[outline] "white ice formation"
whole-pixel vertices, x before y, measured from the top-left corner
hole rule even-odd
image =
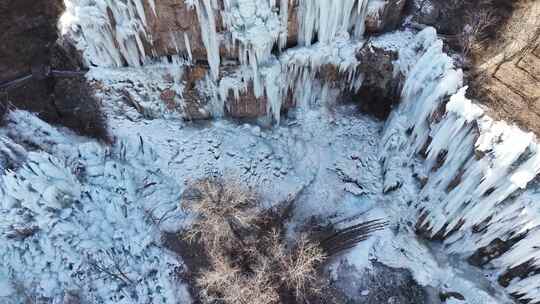
[[[225,0],[221,3],[215,0],[189,0],[185,2],[196,12],[199,23],[200,30],[210,70],[208,80],[213,83],[205,87],[218,87],[222,94],[207,94],[216,99],[209,103],[219,108],[207,109],[213,113],[223,113],[230,90],[236,96],[252,87],[256,98],[264,97],[267,101],[267,115],[279,123],[282,106],[290,91],[294,97],[293,103],[303,104],[324,98],[331,84],[321,83],[315,85],[313,92],[306,94],[305,90],[295,90],[312,81],[323,64],[338,60],[339,73],[349,73],[350,89],[358,89],[362,79],[356,72],[355,50],[362,46],[367,0],[323,1],[299,1],[297,9],[297,25],[289,24],[293,0],[265,0],[261,1],[245,0]],[[113,67],[150,65],[162,60],[154,56],[152,33],[147,19],[151,17],[159,18],[159,11],[155,11],[155,2],[143,0],[98,1],[80,0],[65,0],[67,10],[61,20],[60,25],[63,35],[76,42],[77,47],[82,51],[88,65],[103,67]],[[232,74],[238,79],[232,80],[231,75],[221,76],[222,50],[235,54],[239,64],[239,72]],[[296,40],[301,48],[283,51],[287,43],[291,26],[298,28]],[[192,48],[184,32],[185,47],[188,54],[185,64],[192,64]],[[177,37],[171,34],[171,40],[178,50]]]
[[[497,242],[508,242],[510,246],[488,259],[500,276],[516,266],[524,266],[531,274],[524,278],[513,277],[507,289],[512,293],[534,301],[540,299],[540,276],[534,274],[540,259],[540,236],[540,210],[533,205],[540,200],[539,184],[535,179],[540,172],[540,159],[539,146],[535,136],[505,122],[495,121],[486,115],[480,107],[465,97],[467,88],[462,86],[462,72],[455,69],[452,61],[443,51],[443,42],[437,39],[434,29],[428,28],[419,33],[409,47],[401,49],[396,68],[405,74],[406,78],[399,107],[393,111],[386,124],[381,148],[385,174],[385,188],[388,190],[404,182],[400,177],[403,167],[413,166],[412,172],[423,180],[422,188],[415,206],[418,218],[418,228],[431,237],[443,239],[449,251],[467,256],[482,248]]]
[[[140,116],[111,111],[121,105],[109,106],[110,116],[129,118],[113,123],[113,131],[129,133],[132,140],[109,149],[50,127],[24,112],[11,112],[20,141],[14,141],[12,134],[0,134],[1,166],[16,164],[0,181],[0,229],[3,245],[0,249],[0,296],[2,300],[23,289],[47,298],[64,299],[70,290],[78,290],[95,303],[178,303],[178,299],[189,302],[183,286],[174,285],[174,269],[182,264],[157,244],[160,227],[153,221],[165,218],[176,206],[181,185],[172,183],[234,168],[246,180],[272,190],[276,184],[292,193],[291,185],[315,185],[310,198],[340,199],[339,185],[356,196],[371,195],[419,185],[417,199],[409,206],[399,206],[401,214],[409,214],[425,237],[442,240],[445,251],[466,258],[495,244],[506,244],[485,258],[495,276],[509,277],[507,291],[526,300],[540,300],[540,212],[537,204],[540,200],[540,156],[535,136],[487,116],[479,105],[466,98],[462,72],[456,68],[431,27],[418,33],[404,32],[379,37],[372,42],[400,51],[394,72],[405,76],[401,101],[386,121],[379,148],[383,177],[379,186],[375,154],[366,142],[353,140],[359,147],[347,143],[363,124],[328,120],[337,125],[339,132],[318,134],[320,126],[313,106],[332,102],[342,90],[358,91],[364,77],[357,70],[356,52],[363,46],[364,16],[379,9],[380,0],[298,0],[188,0],[197,16],[209,71],[195,86],[210,99],[205,105],[214,117],[223,116],[230,106],[226,101],[232,95],[236,100],[252,87],[255,97],[266,97],[266,114],[279,125],[282,106],[290,96],[299,111],[310,119],[299,119],[303,129],[276,127],[275,133],[265,133],[255,127],[227,127],[216,121],[212,130],[193,133],[182,126],[157,119],[144,122]],[[75,42],[92,68],[88,78],[101,81],[109,88],[121,90],[130,84],[138,113],[149,118],[161,118],[155,91],[173,90],[182,103],[185,84],[182,79],[187,67],[196,64],[188,35],[171,38],[174,43],[183,43],[189,53],[185,59],[178,54],[167,59],[154,56],[148,18],[160,16],[153,0],[65,0],[67,10],[60,23],[64,34]],[[331,65],[348,80],[338,85],[318,78],[320,71]],[[294,2],[297,6],[297,47],[287,47],[292,34],[289,22]],[[366,152],[365,160],[357,154],[337,159],[334,138],[323,138],[328,135],[339,137],[339,148]],[[148,128],[153,146],[161,147],[156,156],[139,134]],[[229,59],[223,53],[235,54],[235,70],[225,70]],[[326,182],[336,175],[348,181],[345,185]],[[311,208],[359,208],[354,204],[337,207],[320,204]],[[360,176],[369,175],[370,187],[361,188]],[[174,78],[165,85],[159,78],[166,74]],[[172,141],[180,148],[174,153],[167,149]],[[510,271],[517,267],[524,270],[521,277]],[[183,167],[171,180],[166,174]],[[101,95],[115,102],[121,96]],[[29,151],[36,145],[43,152]],[[222,151],[222,142],[232,150]],[[113,259],[121,251],[123,260]],[[231,147],[249,150],[245,154]],[[105,270],[113,276],[99,276]]]

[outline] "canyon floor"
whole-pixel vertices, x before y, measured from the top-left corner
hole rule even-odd
[[[47,291],[53,296],[68,278],[77,275],[80,283],[92,280],[89,289],[98,299],[133,300],[159,294],[159,290],[169,284],[183,285],[181,281],[166,282],[174,269],[183,267],[180,257],[160,244],[161,233],[176,231],[190,222],[180,205],[182,191],[190,181],[214,175],[225,176],[251,186],[268,206],[292,197],[297,201],[292,228],[315,216],[344,226],[372,219],[383,219],[389,222],[389,226],[353,249],[333,260],[328,270],[336,285],[345,291],[355,303],[441,303],[441,297],[448,303],[511,303],[507,295],[494,288],[490,274],[469,266],[457,256],[449,256],[436,244],[419,240],[414,231],[415,215],[406,207],[418,199],[418,182],[411,177],[399,189],[384,194],[379,154],[383,122],[359,112],[356,105],[331,104],[326,100],[290,112],[280,125],[269,128],[223,119],[194,123],[187,123],[174,117],[151,119],[145,117],[134,108],[118,110],[119,101],[110,97],[102,99],[113,141],[112,147],[105,149],[92,140],[77,136],[66,129],[52,127],[26,112],[16,111],[9,114],[2,132],[15,143],[35,151],[32,173],[44,167],[47,182],[54,179],[65,194],[73,190],[71,184],[78,185],[82,206],[70,206],[66,214],[58,215],[43,209],[44,216],[54,220],[44,225],[50,230],[38,241],[42,244],[29,250],[16,244],[4,249],[12,259],[6,263],[19,266],[20,273],[16,274],[19,280],[41,278],[38,289]],[[120,263],[129,282],[116,279],[104,270]],[[21,291],[0,276],[0,284],[7,299]],[[186,288],[172,288],[180,291],[174,296],[187,301],[190,297]],[[129,251],[119,261],[112,259],[111,252]],[[54,171],[48,168],[47,157],[57,167]],[[404,168],[403,177],[412,175]],[[68,176],[73,173],[76,177],[74,182]],[[67,187],[62,189],[63,180],[67,180]]]
[[[157,15],[154,1],[126,1],[54,1],[47,5],[24,5],[12,0],[0,5],[0,15],[6,15],[3,54],[0,80],[7,81],[44,66],[62,70],[89,70],[83,78],[35,79],[0,94],[0,167],[4,171],[0,181],[0,303],[28,303],[65,304],[106,303],[198,303],[183,275],[190,273],[185,262],[165,238],[192,224],[193,218],[182,206],[183,193],[191,182],[216,175],[251,187],[267,208],[291,199],[296,202],[288,236],[292,238],[303,224],[313,218],[343,227],[372,220],[387,221],[387,227],[344,253],[332,258],[326,270],[334,286],[342,290],[352,303],[387,304],[477,304],[534,301],[540,296],[537,286],[539,225],[538,216],[540,153],[535,136],[498,120],[504,120],[540,135],[539,80],[540,47],[522,27],[535,29],[540,3],[531,1],[516,10],[504,39],[512,41],[516,27],[528,37],[475,54],[482,76],[472,80],[466,57],[447,43],[452,35],[462,36],[467,25],[447,1],[409,1],[409,5],[420,5],[420,11],[407,13],[404,1],[357,1],[336,2],[306,1],[288,11],[287,2],[239,1],[238,9],[213,16],[217,1],[200,1],[188,10],[187,1],[161,1]],[[219,45],[226,37],[240,37],[248,53],[220,54],[232,45]],[[380,102],[383,98],[386,122],[361,112]],[[389,28],[363,34],[365,26],[394,17]],[[145,38],[157,37],[156,48],[146,53],[138,35],[144,27]],[[229,28],[216,25],[218,19],[231,16],[237,14]],[[342,17],[352,12],[360,17],[354,25]],[[473,267],[468,263],[475,254],[481,267]],[[455,34],[441,29],[441,25],[455,26]],[[467,84],[475,103],[465,97]],[[356,93],[363,84],[369,89],[363,94]],[[62,2],[68,5],[61,21]],[[372,13],[362,16],[362,7]],[[519,41],[532,42],[525,48]]]

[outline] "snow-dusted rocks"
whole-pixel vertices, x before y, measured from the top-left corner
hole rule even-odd
[[[26,112],[16,111],[10,113],[8,123],[2,131],[1,138],[9,138],[37,151],[28,153],[26,161],[17,169],[4,172],[0,186],[0,215],[2,219],[0,226],[0,283],[6,287],[0,295],[0,303],[20,303],[27,299],[38,299],[47,303],[65,303],[66,299],[73,297],[96,303],[142,303],[149,302],[172,303],[189,303],[189,296],[175,278],[175,271],[180,265],[176,259],[158,247],[159,235],[155,220],[163,217],[164,212],[174,207],[178,196],[175,184],[155,173],[150,175],[135,164],[144,166],[153,160],[152,151],[142,144],[131,146],[122,144],[109,150],[92,141],[72,135],[66,130],[53,128]]]

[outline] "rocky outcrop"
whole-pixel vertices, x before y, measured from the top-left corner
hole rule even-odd
[[[56,39],[56,32],[55,28],[56,20],[62,9],[60,0],[55,1],[39,2],[28,0],[8,0],[0,2],[0,26],[2,30],[0,34],[1,41],[0,48],[0,84],[32,73],[32,64],[46,61],[50,58],[53,48],[53,43]],[[10,102],[19,107],[39,113],[41,118],[50,121],[56,118],[56,111],[50,97],[53,84],[48,81],[39,81],[33,80],[16,90],[0,91],[1,102],[5,106]]]
[[[56,22],[63,9],[63,4],[62,0],[39,1],[27,0],[3,0],[0,4],[0,29],[1,27],[0,37],[2,42],[0,45],[0,83],[29,73],[33,62],[38,57],[47,57],[51,52],[52,46],[56,38]]]
[[[395,30],[400,23],[403,15],[403,11],[407,0],[379,0],[375,1],[369,1],[368,10],[365,23],[366,27],[366,32],[371,33],[380,33],[387,31]]]
[[[184,89],[181,95],[183,99],[183,105],[181,110],[185,119],[188,120],[198,120],[211,118],[211,114],[207,107],[210,97],[204,95],[198,87],[200,82],[208,75],[208,67],[201,66],[189,67],[185,72],[184,85]]]
[[[190,52],[194,60],[206,60],[206,50],[204,46],[196,10],[190,7],[185,1],[169,0],[155,1],[155,12],[148,1],[143,1],[145,8],[145,13],[150,35],[150,38],[145,45],[146,53],[155,56],[164,56],[178,54],[186,55],[186,58]]]
[[[364,76],[363,84],[354,98],[360,100],[359,104],[364,112],[370,113],[379,118],[383,119],[387,117],[394,106],[399,102],[401,89],[403,80],[401,75],[394,76],[394,67],[393,62],[397,59],[398,55],[396,51],[392,50],[388,50],[375,46],[372,44],[368,44],[357,53],[357,57],[360,62],[359,70]]]
[[[465,14],[465,5],[466,1],[452,1],[430,0],[421,1],[415,0],[410,2],[409,12],[412,16],[412,21],[417,23],[435,27],[438,33],[449,35],[454,35],[461,32],[465,24],[464,20]]]
[[[36,77],[35,69],[48,68],[63,70],[77,70],[81,68],[82,64],[79,52],[74,49],[72,45],[57,40],[57,21],[64,9],[62,0],[47,1],[7,0],[0,3],[0,22],[2,43],[0,47],[0,83],[12,80],[19,77],[34,74],[33,78],[19,85],[0,90],[0,100],[4,106],[10,104],[15,107],[37,113],[39,117],[50,123],[59,124],[69,127],[82,134],[99,138],[106,139],[106,134],[104,121],[100,114],[98,102],[92,97],[92,92],[83,77],[68,78]]]

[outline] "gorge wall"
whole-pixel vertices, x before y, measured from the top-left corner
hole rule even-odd
[[[322,94],[357,94],[362,84],[361,58],[375,52],[360,51],[368,45],[359,39],[366,32],[377,32],[396,28],[406,1],[342,1],[331,3],[324,1],[263,1],[256,4],[248,1],[124,1],[114,2],[66,1],[67,10],[60,22],[65,37],[69,37],[84,54],[87,65],[100,67],[145,66],[160,63],[179,66],[173,72],[176,85],[170,89],[162,89],[163,99],[169,108],[179,109],[185,120],[225,115],[242,118],[270,117],[274,122],[279,122],[281,112],[293,106],[306,106]],[[299,89],[311,86],[310,92]]]
[[[443,50],[443,43],[432,28],[416,31],[404,29],[393,36],[375,35],[397,29],[405,6],[405,0],[293,0],[188,0],[65,0],[65,11],[59,22],[62,42],[74,45],[83,58],[71,68],[90,67],[87,77],[98,98],[119,97],[150,119],[172,113],[185,120],[206,119],[217,117],[252,118],[278,124],[288,109],[307,109],[327,100],[355,100],[367,111],[387,119],[380,149],[381,161],[384,171],[384,192],[389,193],[397,190],[410,180],[403,173],[408,171],[421,188],[420,200],[412,203],[408,211],[415,216],[417,233],[428,239],[442,242],[449,252],[458,254],[479,267],[490,267],[499,282],[516,298],[528,303],[540,303],[539,251],[540,215],[535,203],[540,200],[540,158],[536,136],[487,116],[483,109],[467,98],[462,73]],[[137,149],[137,157],[144,158],[144,163],[130,171],[133,175],[145,168],[147,158],[156,157],[143,149]],[[110,153],[89,145],[88,150],[95,149],[100,158],[108,158]],[[20,189],[27,179],[13,179],[12,189]],[[111,164],[107,169],[120,176],[125,174]],[[47,163],[44,159],[32,154],[35,163]],[[145,225],[132,237],[141,236],[145,230]],[[24,172],[32,177],[32,167]],[[167,282],[165,275],[155,280]],[[119,154],[125,153],[125,147],[119,147]],[[58,95],[71,95],[60,90]]]
[[[392,112],[386,124],[382,146],[385,175],[385,191],[390,191],[400,187],[404,181],[400,167],[411,167],[411,172],[421,187],[420,200],[412,204],[418,217],[416,228],[418,233],[430,239],[442,241],[449,251],[468,257],[471,263],[478,266],[485,266],[489,263],[495,268],[499,283],[508,289],[512,295],[526,302],[538,303],[538,270],[538,208],[534,205],[539,201],[538,178],[540,163],[539,147],[535,136],[500,121],[495,121],[486,115],[480,107],[464,96],[468,87],[463,87],[463,76],[461,70],[456,70],[451,59],[444,53],[442,41],[437,39],[434,29],[427,29],[419,33],[410,47],[401,49],[397,65],[405,70],[406,78],[399,107]],[[412,53],[413,61],[401,61]],[[409,66],[402,66],[399,62],[415,62]]]
[[[67,78],[62,77],[52,78],[31,77],[33,73],[44,68],[72,71],[77,71],[83,68],[82,58],[77,50],[69,43],[59,40],[58,25],[58,20],[65,10],[63,0],[47,1],[17,1],[7,0],[0,3],[1,26],[3,30],[1,35],[3,43],[0,48],[0,100],[2,113],[12,105],[17,108],[35,112],[42,119],[50,123],[66,126],[82,134],[106,140],[106,128],[104,119],[100,114],[99,104],[92,96],[92,91],[83,77]],[[28,79],[15,85],[4,88],[3,84],[22,78]]]
[[[491,120],[481,108],[466,98],[462,72],[454,66],[452,59],[443,52],[443,44],[433,29],[428,28],[417,34],[408,33],[390,44],[383,38],[363,39],[374,34],[395,29],[400,22],[406,1],[353,0],[335,1],[316,0],[246,1],[223,0],[159,1],[128,0],[113,2],[103,1],[67,0],[67,12],[61,19],[62,33],[82,51],[87,65],[100,68],[133,67],[161,64],[168,66],[175,84],[160,90],[160,97],[170,108],[178,109],[184,119],[230,116],[240,118],[265,117],[278,124],[281,113],[291,107],[309,107],[321,100],[360,97],[364,108],[385,118],[401,96],[399,105],[391,112],[386,124],[381,151],[385,174],[385,192],[395,190],[405,182],[402,167],[409,167],[422,189],[420,201],[414,203],[411,212],[417,213],[417,232],[427,238],[443,241],[450,251],[469,257],[470,262],[478,266],[491,265],[496,269],[499,283],[517,298],[534,302],[540,299],[538,239],[540,214],[534,204],[539,200],[537,176],[540,171],[540,157],[535,136],[503,122]]]

